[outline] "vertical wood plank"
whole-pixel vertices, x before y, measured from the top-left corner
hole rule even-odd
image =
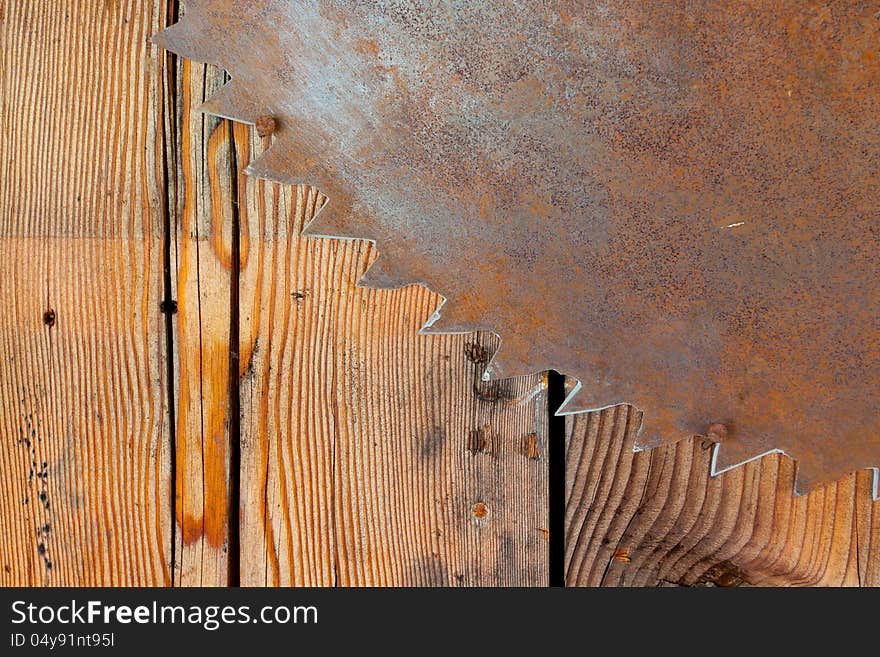
[[[0,585],[158,585],[171,583],[170,466],[163,317],[160,313],[164,178],[161,154],[163,57],[147,38],[166,23],[166,4],[154,1],[99,3],[82,0],[0,2],[0,294],[4,301],[0,324]]]
[[[781,455],[770,455],[714,478],[709,477],[711,450],[702,448],[699,441],[687,441],[645,452],[632,453],[639,414],[624,405],[588,415],[567,418],[566,582],[569,586],[754,585],[877,586],[880,582],[880,506],[872,502],[873,475],[865,470],[803,497],[793,498],[794,462]]]
[[[177,230],[175,269],[178,309],[175,325],[176,411],[175,443],[176,451],[175,509],[176,527],[176,583],[185,586],[226,586],[229,582],[230,516],[235,512],[231,498],[229,388],[230,312],[232,200],[230,123],[199,112],[198,107],[226,81],[221,70],[178,59],[177,95],[179,152],[171,161],[177,168]]]
[[[354,283],[376,254],[366,242],[302,239],[298,233],[324,200],[313,189],[284,187],[240,177],[242,217],[241,354],[242,395],[241,548],[243,585],[547,585],[547,435],[546,378],[538,375],[513,382],[481,382],[481,374],[498,341],[487,335],[419,337],[418,329],[436,307],[440,298],[418,286],[392,292],[358,289]],[[268,143],[256,143],[248,127],[236,127],[240,163],[248,162],[251,146],[259,153]]]

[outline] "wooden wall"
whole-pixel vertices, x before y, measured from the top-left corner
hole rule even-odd
[[[175,256],[178,302],[176,353],[178,486],[176,582],[183,584],[306,585],[544,585],[547,580],[547,421],[545,376],[500,383],[482,383],[481,374],[496,341],[487,335],[420,337],[417,330],[440,301],[421,287],[381,293],[354,287],[374,254],[368,243],[303,239],[298,232],[324,199],[307,187],[286,188],[245,177],[240,173],[252,155],[267,146],[246,126],[221,122],[195,110],[224,80],[220,71],[181,61],[175,87],[179,156],[174,158],[179,193]],[[232,251],[231,226],[240,224],[237,344],[239,417],[230,417],[229,371]],[[231,551],[227,509],[241,509]],[[229,469],[238,460],[238,504]]]
[[[480,375],[498,341],[491,335],[420,337],[416,331],[439,302],[437,296],[417,286],[393,292],[358,289],[354,283],[375,255],[368,243],[301,239],[298,230],[324,201],[316,190],[267,184],[240,174],[250,157],[268,145],[249,128],[208,117],[196,108],[225,81],[223,72],[166,55],[147,40],[181,10],[172,0],[0,0],[0,292],[5,300],[0,315],[0,585],[548,585],[550,569],[563,569],[568,585],[880,584],[880,516],[870,500],[870,476],[863,472],[803,499],[791,497],[793,464],[775,455],[713,480],[707,477],[709,452],[690,442],[648,453],[632,454],[635,411],[622,407],[568,420],[566,432],[550,432],[547,376],[485,384]],[[549,441],[565,441],[564,521],[564,563],[550,563],[551,514],[548,487]]]
[[[748,585],[880,586],[880,504],[872,502],[873,473],[865,470],[803,497],[793,497],[794,463],[782,455],[770,455],[714,478],[708,476],[711,451],[703,448],[699,439],[645,452],[632,453],[639,413],[625,406],[567,419],[565,567],[568,586]]]
[[[1,584],[162,584],[171,582],[170,454],[165,333],[159,305],[163,289],[161,264],[165,191],[162,113],[163,60],[147,43],[151,31],[164,22],[166,6],[150,2],[108,3],[3,0],[0,12],[0,113],[0,298],[0,570]]]

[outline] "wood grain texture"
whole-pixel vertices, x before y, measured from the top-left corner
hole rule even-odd
[[[0,317],[0,585],[164,585],[171,582],[170,467],[167,414],[164,331],[159,306],[162,290],[160,260],[165,188],[161,155],[161,83],[164,57],[147,43],[149,35],[166,23],[166,6],[160,1],[97,3],[88,0],[0,1],[0,292],[5,302]]]
[[[355,281],[375,255],[367,242],[302,239],[299,231],[324,200],[313,188],[283,187],[244,176],[241,169],[267,145],[247,126],[220,122],[196,110],[225,79],[216,69],[183,62],[178,82],[180,165],[176,267],[178,298],[176,353],[179,387],[177,398],[177,583],[221,585],[227,581],[231,497],[228,369],[232,207],[241,221],[240,345],[241,442],[240,575],[242,585],[336,585],[545,584],[547,577],[546,384],[542,376],[506,383],[483,383],[479,377],[496,343],[490,336],[423,337],[417,331],[440,299],[420,287],[386,293],[356,288]],[[239,169],[234,186],[231,177],[233,160]]]
[[[745,585],[880,586],[880,505],[872,502],[873,473],[865,470],[803,497],[793,497],[794,463],[782,455],[770,455],[713,478],[709,476],[710,449],[704,449],[698,440],[633,454],[633,447],[639,414],[626,405],[587,415],[567,418],[566,582],[570,586]]]
[[[241,325],[242,444],[241,499],[241,582],[246,585],[509,585],[538,586],[547,584],[547,418],[545,377],[536,376],[514,381],[483,383],[480,376],[498,342],[488,335],[418,336],[418,330],[439,303],[439,297],[418,286],[389,292],[359,288],[354,285],[376,253],[368,242],[302,239],[299,231],[324,200],[314,189],[282,187],[241,176],[242,240]],[[248,161],[253,133],[243,125],[235,129],[240,163]],[[254,142],[257,153],[269,142]]]
[[[175,495],[176,542],[175,583],[184,586],[223,586],[229,583],[230,516],[234,511],[231,495],[229,389],[231,246],[232,210],[230,124],[208,116],[197,109],[225,80],[223,72],[180,59],[177,82],[178,152],[171,151],[171,165],[176,167],[177,223],[174,265],[178,307],[175,337],[176,462]]]
[[[226,79],[221,71],[173,59],[149,45],[148,38],[166,23],[169,8],[159,1],[0,0],[0,292],[6,301],[0,316],[0,585],[226,585],[237,562],[230,529],[240,514],[240,580],[252,585],[547,585],[547,403],[544,377],[485,384],[479,377],[497,341],[489,335],[422,337],[416,333],[439,299],[422,288],[372,292],[353,285],[376,253],[368,243],[300,239],[299,230],[323,200],[312,188],[278,186],[242,176],[240,168],[267,145],[249,129],[199,114],[195,108]],[[880,585],[880,505],[870,502],[871,474],[859,473],[801,499],[792,497],[793,463],[773,455],[717,478],[708,478],[710,451],[690,442],[633,455],[634,412],[621,407],[567,419],[566,569],[568,585]],[[174,229],[172,273],[179,311],[174,320],[174,395],[177,425],[170,427],[162,277],[163,218],[168,212]],[[232,213],[241,219],[240,342],[230,345]],[[230,384],[241,391],[241,469],[231,471],[235,418],[229,415]],[[230,348],[240,355],[239,382],[229,382]],[[233,506],[235,477],[241,482],[240,507]]]

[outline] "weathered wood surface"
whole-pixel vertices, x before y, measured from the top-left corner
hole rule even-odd
[[[249,129],[206,117],[195,109],[224,79],[222,72],[165,56],[147,38],[170,20],[176,8],[147,0],[107,3],[72,0],[0,2],[0,291],[6,301],[0,316],[0,585],[124,584],[381,585],[546,585],[548,580],[547,395],[545,378],[485,384],[479,375],[497,341],[487,335],[422,337],[415,334],[439,298],[418,287],[381,293],[354,287],[375,252],[367,243],[301,240],[298,230],[322,201],[313,189],[271,185],[240,175],[249,155],[268,146]],[[862,472],[804,498],[792,498],[792,462],[773,455],[715,479],[708,478],[709,451],[689,442],[648,453],[631,454],[633,414],[622,407],[568,420],[567,443],[566,574],[568,585],[749,584],[880,584],[880,507],[870,501],[871,475]],[[162,312],[165,217],[171,226],[171,290],[178,303],[169,345]],[[230,345],[232,272],[240,272],[239,342]],[[235,267],[231,232],[234,215],[241,224],[241,255]],[[239,381],[229,381],[231,350],[239,356]],[[241,413],[236,417],[229,402],[240,395]]]
[[[173,350],[175,367],[174,387],[175,421],[174,441],[176,457],[175,498],[175,583],[180,585],[221,586],[228,584],[233,564],[230,558],[230,519],[233,510],[231,461],[229,356],[232,202],[230,179],[231,166],[228,124],[197,111],[206,96],[225,82],[222,72],[177,59],[178,69],[174,88],[176,147],[168,150],[169,170],[174,172],[176,235],[173,263],[177,305]]]
[[[301,225],[312,216],[324,198],[308,187],[285,188],[244,177],[240,179],[243,236],[241,301],[242,441],[242,583],[252,585],[544,585],[547,581],[546,382],[540,375],[515,382],[483,383],[480,375],[497,341],[488,336],[419,337],[418,330],[440,301],[437,296],[417,287],[391,292],[356,288],[355,283],[373,256],[369,243],[300,238]],[[248,158],[248,131],[238,129],[239,163]]]
[[[245,585],[547,585],[547,421],[545,377],[537,376],[513,382],[485,383],[479,379],[497,341],[489,336],[419,337],[418,330],[440,301],[421,287],[389,292],[356,288],[356,281],[374,255],[369,243],[303,239],[298,232],[324,200],[313,189],[284,187],[238,175],[232,185],[231,165],[241,169],[265,146],[251,128],[217,121],[194,111],[220,82],[218,71],[183,62],[180,83],[182,219],[177,232],[178,329],[175,352],[181,381],[176,414],[179,583],[220,584],[227,582],[229,525],[231,419],[228,406],[229,284],[233,188],[238,190],[236,209],[241,226],[240,343],[234,346],[240,358],[240,570],[229,575]]]
[[[880,506],[872,501],[873,474],[866,470],[803,497],[793,497],[794,463],[785,456],[771,455],[714,478],[708,477],[711,452],[697,440],[634,454],[632,450],[639,414],[626,405],[585,416],[568,418],[567,427],[566,583],[570,586],[652,586],[674,584],[880,586]]]
[[[170,464],[168,441],[164,330],[159,308],[162,291],[163,178],[161,103],[162,56],[146,41],[165,21],[166,4],[159,2],[96,3],[91,0],[48,2],[0,0],[0,295],[4,299],[0,317],[0,585],[146,585],[171,583]]]

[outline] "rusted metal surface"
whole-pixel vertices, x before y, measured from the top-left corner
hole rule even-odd
[[[488,371],[496,379],[553,368],[581,381],[563,411],[578,412],[628,402],[644,410],[642,447],[712,433],[717,472],[774,449],[798,459],[798,490],[880,463],[880,334],[878,330],[880,166],[880,6],[873,2],[751,1],[632,2],[392,1],[189,0],[182,21],[158,37],[158,43],[182,55],[223,66],[234,80],[206,109],[220,115],[251,122],[272,116],[275,145],[250,167],[253,174],[285,183],[313,183],[330,198],[307,233],[376,240],[382,256],[363,281],[378,288],[423,283],[448,299],[426,333],[492,329],[504,340]]]

